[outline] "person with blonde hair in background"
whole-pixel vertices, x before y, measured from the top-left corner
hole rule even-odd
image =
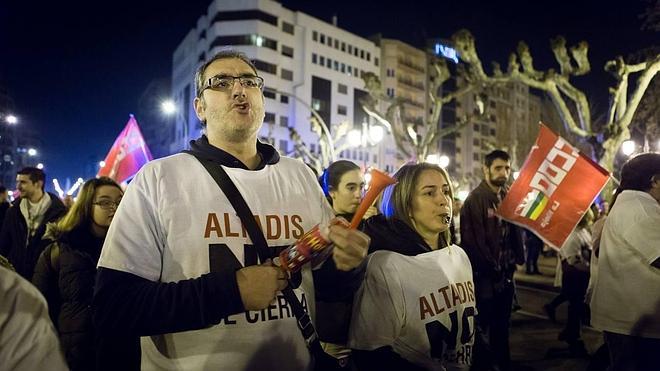
[[[106,177],[87,180],[82,187],[75,201],[65,216],[56,223],[49,223],[44,239],[51,241],[41,254],[35,268],[35,273],[32,281],[43,294],[48,302],[51,317],[59,333],[65,356],[71,370],[94,370],[96,356],[94,331],[92,323],[92,312],[91,308],[97,264],[105,237],[123,195],[123,189],[113,180]]]
[[[453,194],[450,178],[445,170],[435,164],[406,164],[393,176],[398,182],[385,188],[381,207],[382,214],[366,220],[364,231],[371,239],[365,279],[355,296],[349,339],[358,370],[373,370],[468,369],[471,363],[474,332],[475,298],[471,264],[465,252],[458,246],[452,245],[449,228],[451,223]]]

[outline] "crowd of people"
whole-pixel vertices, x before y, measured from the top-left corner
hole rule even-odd
[[[514,271],[525,263],[528,274],[539,274],[537,260],[544,243],[534,235],[498,217],[495,211],[507,193],[512,168],[508,153],[496,149],[484,157],[483,180],[462,203],[457,199],[447,170],[429,163],[405,164],[392,175],[397,182],[388,186],[353,230],[336,219],[353,219],[366,187],[363,169],[348,160],[335,161],[319,177],[301,161],[281,156],[273,147],[256,140],[264,118],[263,79],[245,54],[224,50],[201,65],[195,76],[194,109],[204,128],[204,134],[190,144],[190,150],[147,163],[125,189],[107,177],[87,180],[73,203],[67,206],[55,195],[44,191],[46,176],[42,170],[27,167],[16,174],[19,196],[10,207],[6,202],[6,188],[0,188],[0,291],[0,364],[9,369],[141,370],[513,370],[509,346],[510,325],[515,294]],[[613,370],[651,370],[660,343],[660,154],[642,154],[624,164],[612,211],[593,230],[588,212],[560,252],[563,298],[569,301],[569,319],[560,335],[575,353],[586,353],[579,329],[590,311],[592,324],[604,332],[604,353]],[[333,248],[295,272],[279,267],[279,254],[317,226]],[[236,188],[264,236],[255,239],[241,218],[236,201],[225,192],[229,183]]]

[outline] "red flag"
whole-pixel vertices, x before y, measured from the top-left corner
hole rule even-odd
[[[541,123],[539,135],[517,178],[496,213],[504,219],[533,231],[548,244],[556,248],[560,248],[607,182],[609,178],[609,173],[580,152],[566,141]]]
[[[145,142],[140,130],[137,122],[133,115],[131,115],[125,127],[115,141],[104,161],[105,165],[99,170],[98,176],[107,176],[120,183],[124,182],[134,176],[142,166],[153,158]]]

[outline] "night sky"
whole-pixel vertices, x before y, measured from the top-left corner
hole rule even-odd
[[[41,157],[49,177],[76,178],[82,175],[82,160],[103,158],[128,119],[128,115],[138,111],[138,100],[149,83],[155,79],[170,76],[172,52],[208,6],[212,0],[162,1],[65,1],[37,2],[4,0],[0,6],[0,82],[14,99],[21,126],[39,131],[45,142]],[[364,37],[380,32],[386,37],[400,39],[421,48],[426,38],[447,37],[460,28],[469,28],[476,37],[477,46],[485,66],[495,59],[505,67],[508,55],[522,38],[529,43],[538,69],[555,66],[548,39],[560,34],[567,37],[570,46],[584,39],[590,43],[591,74],[576,83],[599,102],[597,109],[606,109],[607,87],[613,80],[602,68],[606,60],[616,55],[625,55],[658,42],[660,34],[640,30],[640,16],[648,3],[640,0],[600,1],[457,1],[347,1],[343,0],[323,1],[290,0],[281,2],[287,8],[304,12],[329,22],[333,14],[338,16],[338,26]]]

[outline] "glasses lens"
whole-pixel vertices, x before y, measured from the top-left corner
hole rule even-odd
[[[261,88],[263,85],[263,80],[261,77],[255,76],[251,76],[249,77],[244,77],[240,79],[241,83],[244,87],[251,88]]]
[[[119,202],[115,202],[107,200],[103,200],[96,203],[103,209],[109,210],[117,208],[119,204]]]
[[[232,87],[233,86],[234,78],[232,77],[215,77],[211,79],[211,82],[210,86],[216,89],[227,89]]]

